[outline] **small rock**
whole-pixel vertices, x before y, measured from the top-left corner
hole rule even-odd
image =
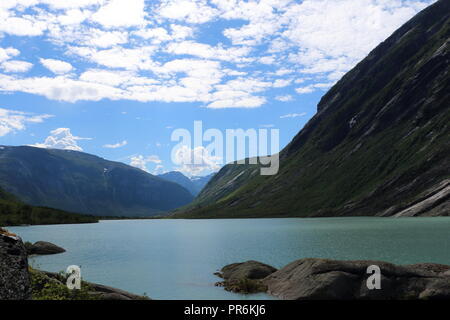
[[[228,265],[222,268],[221,271],[222,272],[221,277],[226,280],[254,279],[263,279],[277,270],[276,268],[260,262],[251,260],[241,263],[236,263]]]
[[[44,241],[39,241],[27,246],[27,251],[29,255],[35,254],[38,255],[45,255],[62,253],[66,251],[66,250],[52,243]]]

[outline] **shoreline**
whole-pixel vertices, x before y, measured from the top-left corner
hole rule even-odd
[[[303,217],[298,216],[256,217],[227,217],[219,218],[215,217],[211,218],[207,217],[201,218],[196,218],[155,217],[149,217],[141,218],[137,217],[123,218],[116,218],[106,219],[99,217],[99,221],[95,222],[69,223],[59,223],[37,224],[15,225],[8,225],[2,226],[6,228],[11,227],[26,227],[41,226],[64,225],[76,225],[95,224],[99,223],[103,221],[120,221],[147,220],[251,220],[258,219],[256,220],[271,219],[300,219],[304,220],[309,219],[319,220],[332,219],[345,219],[356,218],[379,219],[388,219],[392,218],[393,220],[398,219],[434,219],[443,218],[450,219],[450,216],[442,215],[440,216],[325,216]]]

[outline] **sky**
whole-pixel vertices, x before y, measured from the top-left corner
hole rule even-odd
[[[193,130],[194,121],[202,120],[204,129],[279,129],[281,148],[286,145],[316,112],[316,105],[329,88],[395,30],[434,0],[272,0],[250,1],[228,0],[0,0],[0,145],[31,145],[43,148],[57,148],[81,151],[133,165],[154,174],[178,169],[188,176],[206,174],[218,170],[223,163],[204,152],[203,166],[179,166],[171,160],[171,151],[176,142],[171,141],[171,133],[178,128]]]

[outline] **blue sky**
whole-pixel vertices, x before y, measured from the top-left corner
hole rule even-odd
[[[202,120],[204,128],[230,129],[239,128],[278,128],[280,132],[280,146],[284,147],[316,112],[316,105],[326,90],[376,46],[416,13],[434,1],[428,0],[314,0],[296,1],[178,0],[156,1],[132,0],[1,0],[0,5],[0,145],[30,145],[78,150],[134,165],[155,174],[179,168],[170,160],[171,148],[177,143],[170,141],[171,132],[178,127],[192,130],[194,120]],[[182,169],[186,175],[206,174],[219,168],[207,162],[201,170]]]

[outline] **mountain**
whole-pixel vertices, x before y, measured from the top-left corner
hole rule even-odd
[[[19,201],[17,198],[1,189],[0,190],[0,226],[23,225],[45,224],[78,223],[89,223],[98,222],[97,218],[93,216],[84,215],[66,212],[65,211],[44,207],[36,207],[25,204]]]
[[[173,171],[157,175],[161,178],[178,184],[182,186],[188,190],[193,196],[197,196],[203,188],[209,181],[213,177],[215,173],[212,173],[206,176],[194,176],[190,178],[178,171]]]
[[[24,146],[17,147],[4,146],[0,148],[0,188],[12,194],[25,203],[36,206],[43,206],[55,208],[67,211],[102,216],[149,216],[156,215],[189,203],[193,197],[186,189],[177,184],[167,181],[136,168],[117,162],[112,162],[90,154],[68,150],[46,149]]]
[[[306,217],[329,216],[393,216],[450,215],[450,0],[441,0],[425,9],[405,24],[377,47],[328,91],[319,102],[316,114],[280,153],[280,171],[274,176],[261,176],[257,165],[229,164],[222,168],[192,203],[176,213],[175,217],[284,217],[291,216]]]
[[[190,179],[194,185],[196,189],[196,193],[194,194],[195,196],[200,193],[203,189],[214,176],[217,173],[215,172],[205,176],[192,176]]]

